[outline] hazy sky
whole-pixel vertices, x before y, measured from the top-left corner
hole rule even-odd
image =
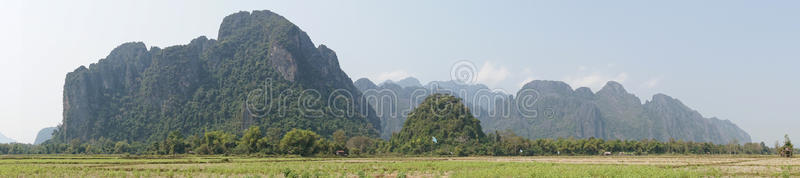
[[[375,81],[413,76],[425,81],[450,79],[450,66],[458,60],[471,60],[480,70],[478,80],[492,87],[514,92],[523,82],[537,79],[566,81],[574,87],[589,86],[596,92],[607,80],[616,80],[645,101],[656,93],[665,93],[679,99],[705,116],[731,120],[752,135],[753,141],[765,141],[770,145],[787,133],[800,140],[800,116],[795,109],[800,109],[800,41],[800,1],[794,1],[674,0],[659,2],[634,0],[628,1],[494,1],[485,3],[476,1],[400,1],[396,3],[385,1],[195,1],[93,1],[81,0],[63,1],[5,0],[0,3],[0,34],[4,35],[0,43],[0,133],[22,142],[32,142],[39,129],[59,124],[62,119],[62,92],[65,75],[79,66],[96,62],[121,43],[140,40],[149,46],[163,47],[187,43],[201,34],[215,39],[222,18],[234,12],[267,9],[282,15],[305,30],[316,44],[324,44],[336,51],[343,69],[354,80],[365,76]]]

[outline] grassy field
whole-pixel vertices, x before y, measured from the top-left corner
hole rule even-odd
[[[622,156],[618,157],[584,156],[537,157],[447,157],[333,158],[259,158],[237,157],[210,157],[194,156],[146,158],[124,158],[119,156],[87,155],[37,155],[9,156],[0,156],[0,177],[477,177],[663,177],[756,176],[775,177],[800,176],[800,158],[789,159],[772,156]]]

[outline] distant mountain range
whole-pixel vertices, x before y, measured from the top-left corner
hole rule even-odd
[[[664,142],[671,139],[700,142],[728,143],[735,141],[741,143],[752,141],[748,134],[730,121],[704,117],[678,100],[663,94],[658,94],[644,104],[634,95],[627,92],[621,84],[611,81],[599,91],[595,93],[584,87],[573,90],[568,84],[558,81],[533,81],[523,86],[514,96],[490,90],[485,85],[475,84],[461,84],[451,81],[436,81],[423,86],[418,83],[408,82],[402,85],[389,80],[377,86],[370,80],[362,78],[353,84],[362,91],[370,104],[381,117],[381,137],[386,138],[399,131],[408,113],[404,112],[391,112],[393,108],[402,111],[416,107],[424,96],[432,93],[445,92],[463,98],[476,116],[481,121],[484,131],[509,130],[528,138],[587,138],[591,137],[607,139],[656,139]],[[420,81],[413,78],[400,81]],[[369,98],[381,98],[381,101]]]
[[[15,140],[7,137],[1,133],[0,134],[0,143],[14,143],[18,141]]]

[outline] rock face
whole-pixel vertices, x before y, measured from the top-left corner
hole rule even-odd
[[[1,133],[0,134],[0,143],[14,143],[17,142],[13,139],[7,137]]]
[[[689,108],[678,100],[663,94],[658,94],[653,96],[652,100],[647,102],[644,105],[645,110],[653,121],[656,131],[653,136],[661,139],[665,139],[671,136],[678,138],[687,138],[690,140],[711,140],[720,139],[730,141],[737,141],[741,143],[750,141],[750,136],[728,120],[720,120],[716,118],[705,118],[696,111]],[[696,132],[703,131],[700,133]]]
[[[424,87],[404,87],[388,84],[376,86],[366,79],[361,79],[355,83],[360,90],[383,91],[370,93],[366,96],[386,96],[394,92],[398,98],[387,103],[398,103],[399,108],[415,108],[418,102],[405,102],[416,96],[409,95],[413,90],[422,91],[417,93],[435,93],[445,91],[453,92],[456,97],[463,98],[466,104],[480,121],[484,131],[510,130],[518,135],[530,138],[562,138],[573,137],[578,138],[629,139],[655,139],[667,142],[670,138],[699,142],[711,142],[725,144],[735,141],[741,143],[750,141],[750,136],[737,126],[729,121],[715,118],[705,118],[679,101],[663,94],[654,95],[652,100],[643,104],[638,97],[627,92],[621,84],[612,81],[595,93],[584,87],[573,90],[568,84],[558,81],[533,81],[525,85],[513,96],[491,91],[483,85],[460,85],[454,82],[432,82]],[[401,129],[399,122],[404,122],[408,113],[401,113],[395,116],[381,115],[383,132],[380,134],[385,138]],[[376,107],[376,100],[371,100],[370,104]],[[387,110],[384,100],[382,109]]]
[[[371,108],[364,106],[358,101],[332,109],[328,96],[346,94],[356,98],[361,96],[349,77],[340,69],[335,52],[323,45],[315,46],[305,32],[281,16],[269,11],[238,12],[225,17],[220,27],[218,40],[198,37],[188,44],[163,48],[152,47],[148,50],[141,42],[126,43],[116,48],[104,59],[87,67],[82,66],[67,75],[64,90],[64,120],[54,137],[63,141],[75,139],[86,140],[104,138],[135,141],[163,139],[168,131],[178,130],[188,134],[195,134],[207,130],[222,130],[234,133],[254,125],[266,128],[278,128],[285,132],[292,128],[310,129],[325,136],[341,128],[352,135],[376,135],[381,121],[372,114]],[[338,114],[340,110],[349,113]]]
[[[37,135],[35,140],[34,145],[37,145],[45,142],[46,141],[51,139],[53,134],[56,129],[56,127],[48,127],[40,130]]]
[[[705,118],[697,112],[689,108],[679,101],[663,94],[658,94],[644,104],[634,95],[627,92],[621,84],[612,81],[607,83],[601,90],[594,94],[587,88],[579,88],[573,92],[564,82],[548,81],[534,81],[522,87],[539,91],[542,95],[534,106],[538,110],[550,108],[554,111],[543,117],[520,116],[533,128],[528,137],[535,138],[572,137],[585,138],[592,137],[608,139],[655,139],[667,142],[670,138],[699,142],[710,142],[725,144],[735,141],[742,143],[751,141],[749,135],[737,126],[729,121],[724,121],[714,118]],[[540,86],[552,86],[557,85],[561,89],[555,90]]]

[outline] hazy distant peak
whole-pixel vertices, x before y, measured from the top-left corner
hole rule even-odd
[[[623,86],[623,85],[615,81],[608,81],[604,87],[599,91],[597,92],[607,92],[620,94],[624,93],[628,93],[627,92]]]
[[[421,82],[417,79],[413,77],[407,77],[407,78],[400,80],[396,82],[395,83],[401,86],[406,87],[422,87],[422,86]]]
[[[355,87],[362,91],[368,89],[372,89],[377,88],[377,85],[370,80],[366,78],[360,78],[354,82]]]
[[[385,82],[381,84],[380,87],[384,89],[387,89],[395,91],[402,90],[404,87],[393,82]]]
[[[384,81],[377,85],[382,86],[385,84],[390,83],[394,83],[394,81],[390,79],[388,79]]]
[[[375,85],[374,84],[371,80],[370,80],[367,78],[360,78],[356,80],[356,83],[366,83],[364,82],[371,84]]]
[[[37,145],[45,142],[46,141],[51,139],[54,131],[58,128],[55,127],[46,127],[48,128],[44,128],[39,131],[34,142],[35,145]]]
[[[1,133],[0,134],[0,143],[14,143],[18,141],[15,140],[7,137]]]
[[[647,101],[645,104],[646,106],[657,107],[665,108],[667,107],[672,108],[677,111],[684,112],[696,112],[696,111],[683,104],[680,100],[676,99],[664,94],[659,93],[654,95],[651,101]]]

